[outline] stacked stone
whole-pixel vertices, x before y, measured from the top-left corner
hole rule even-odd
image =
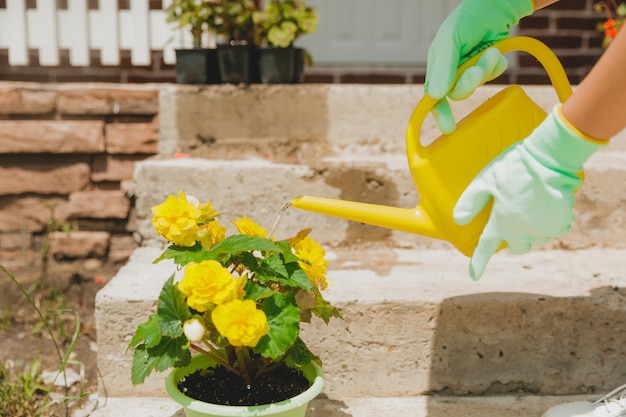
[[[63,233],[58,226],[51,235],[51,254],[55,260],[81,261],[91,259],[119,264],[125,262],[136,245],[134,241],[133,175],[134,163],[156,154],[158,139],[158,89],[150,85],[134,86],[111,84],[73,84],[69,85],[0,83],[0,263],[16,267],[32,264],[43,245],[50,221],[69,226],[72,233]]]

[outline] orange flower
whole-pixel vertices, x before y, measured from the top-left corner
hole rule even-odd
[[[613,19],[608,19],[604,24],[605,34],[606,36],[611,38],[614,39],[617,33],[617,29],[615,27],[615,20]]]

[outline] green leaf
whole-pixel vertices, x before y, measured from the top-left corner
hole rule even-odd
[[[309,278],[296,262],[285,265],[288,268],[289,280],[286,285],[294,286],[308,290],[312,290],[314,287]]]
[[[310,381],[314,380],[316,373],[313,363],[322,366],[322,362],[320,358],[313,354],[299,337],[285,361],[286,365],[292,368],[298,369]]]
[[[299,309],[296,304],[294,295],[290,293],[288,294],[277,293],[265,300],[262,308],[267,317],[269,326],[269,332],[262,338],[254,349],[255,352],[271,359],[277,359],[285,354],[291,347],[297,338],[299,333],[299,324],[300,320]]]
[[[162,335],[160,327],[161,319],[158,315],[154,314],[149,317],[147,322],[140,324],[137,328],[136,332],[128,346],[130,348],[142,344],[146,345],[148,347],[156,346],[160,342]]]
[[[283,22],[282,25],[272,27],[268,32],[268,39],[271,44],[277,47],[284,48],[288,47],[292,44],[296,37],[297,30],[297,26],[292,22]]]
[[[293,263],[289,264],[283,264],[283,268],[278,271],[274,269],[262,267],[255,271],[256,277],[261,283],[265,283],[268,281],[276,281],[286,287],[294,287],[309,290],[313,289],[313,285],[305,272],[301,269],[297,263]]]
[[[617,7],[616,11],[619,16],[626,16],[626,3],[622,3]]]
[[[244,263],[249,270],[253,272],[258,281],[265,284],[269,281],[279,281],[282,276],[287,278],[287,272],[284,267],[284,265],[280,259],[280,255],[273,254],[268,257],[269,262],[264,259],[259,265],[258,258],[255,258],[254,264],[250,263]]]
[[[190,363],[191,355],[187,345],[187,339],[184,337],[174,339],[163,337],[158,345],[153,347],[146,347],[146,345],[140,345],[135,349],[131,371],[131,379],[133,386],[143,382],[154,371],[162,372],[174,366],[178,367],[185,366]]]
[[[255,256],[252,252],[242,252],[235,255],[237,256],[239,261],[245,265],[248,269],[253,270],[258,267],[260,260],[260,259]],[[223,259],[227,256],[222,255],[222,259]],[[230,257],[233,255],[227,255]]]
[[[288,277],[288,272],[282,257],[280,254],[273,254],[267,258],[262,264],[262,266],[271,271],[276,275],[284,278]]]
[[[255,302],[272,296],[276,292],[271,289],[252,280],[247,280],[245,287],[245,291],[246,295],[245,298],[255,301]]]
[[[292,348],[289,353],[288,364],[293,367],[297,367],[299,368],[307,365],[311,362],[314,361],[321,365],[321,360],[315,355],[311,352],[302,339],[298,337]]]
[[[203,250],[202,246],[198,243],[192,247],[183,247],[175,245],[171,245],[157,258],[153,262],[155,264],[165,259],[171,259],[178,265],[183,266],[191,262],[200,262],[204,260],[215,259],[210,252]]]
[[[182,325],[189,317],[189,312],[183,295],[174,283],[174,274],[172,274],[164,284],[159,296],[157,304],[157,313],[161,318],[160,328],[164,336],[176,338],[183,334],[183,329]]]
[[[292,252],[291,246],[290,248],[288,241],[279,241],[281,242],[277,242],[277,246],[279,246],[284,259],[285,264],[296,262],[300,259]]]
[[[314,289],[316,302],[316,307],[312,309],[313,313],[319,317],[320,317],[327,325],[332,317],[343,319],[343,317],[338,309],[334,307],[324,299],[319,289],[316,288]]]
[[[238,234],[230,236],[221,242],[213,246],[209,252],[218,255],[228,254],[233,255],[243,252],[256,250],[263,251],[280,251],[280,247],[275,244],[270,240],[256,236],[250,236]]]

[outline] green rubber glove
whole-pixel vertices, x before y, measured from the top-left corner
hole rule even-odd
[[[507,37],[510,29],[523,17],[531,14],[534,10],[533,0],[463,0],[444,21],[438,30],[428,51],[427,70],[424,88],[429,96],[439,101],[433,112],[437,125],[445,133],[452,133],[456,127],[450,108],[445,96],[451,93],[450,98],[459,100],[469,96],[478,86],[499,76],[507,68],[507,60],[500,54],[492,55],[473,67],[468,68],[457,82],[458,89],[450,91],[459,65],[473,55],[497,41]]]
[[[584,162],[598,149],[608,143],[587,138],[564,118],[558,105],[536,129],[524,140],[508,148],[482,170],[461,195],[453,211],[453,217],[458,224],[468,224],[493,198],[493,204],[490,216],[472,256],[469,271],[470,277],[475,280],[479,279],[491,257],[504,241],[512,253],[521,254],[531,251],[532,246],[543,246],[552,238],[564,235],[570,230],[573,220],[574,192],[583,182],[577,174],[582,171]]]

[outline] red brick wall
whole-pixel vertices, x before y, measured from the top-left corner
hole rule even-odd
[[[520,23],[519,34],[535,37],[548,44],[562,61],[572,83],[579,83],[584,76],[602,53],[601,43],[602,35],[596,31],[596,25],[604,17],[591,9],[595,0],[563,0],[537,12]],[[129,51],[122,51],[122,62],[119,67],[104,66],[100,64],[98,51],[92,51],[90,67],[69,67],[69,53],[62,51],[62,65],[58,67],[42,67],[38,65],[37,51],[31,51],[31,65],[27,67],[9,67],[8,62],[8,51],[0,48],[0,80],[48,82],[87,82],[91,81],[104,82],[138,83],[155,82],[175,82],[175,71],[173,66],[164,64],[160,51],[153,51],[151,65],[140,67],[131,66]],[[305,82],[314,83],[422,83],[424,79],[424,69],[401,69],[386,71],[370,71],[366,69],[350,70],[325,70],[318,68],[305,75]],[[548,79],[532,57],[520,55],[520,68],[510,70],[501,80],[502,82],[527,83],[547,83]],[[151,7],[159,7],[158,1]]]
[[[133,186],[132,182],[134,163],[157,153],[158,137],[158,90],[148,85],[130,87],[125,85],[39,84],[0,83],[0,200],[0,262],[8,266],[20,267],[36,264],[45,238],[48,223],[53,216],[59,222],[69,225],[73,231],[69,236],[59,231],[53,234],[51,256],[56,262],[95,261],[119,265],[125,262],[135,246],[132,234],[134,230]]]

